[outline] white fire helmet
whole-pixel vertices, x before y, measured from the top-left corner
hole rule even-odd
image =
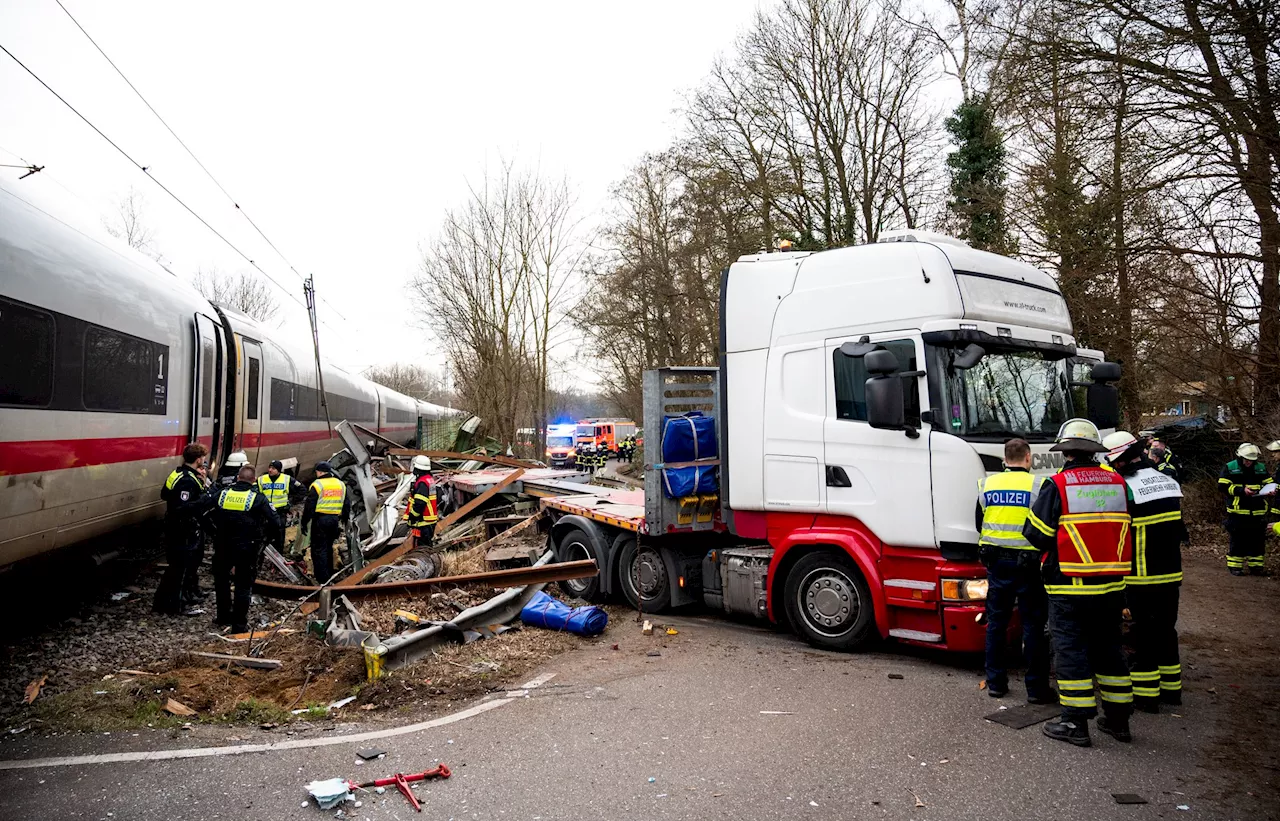
[[[424,455],[418,455],[413,458],[411,464],[412,470],[416,472],[428,472],[432,470],[430,458]]]
[[[1255,461],[1261,458],[1261,451],[1256,445],[1247,442],[1240,445],[1236,452],[1237,457]]]
[[[1128,431],[1116,431],[1103,438],[1102,445],[1107,448],[1106,460],[1113,464],[1138,442],[1137,438]]]
[[[223,466],[227,468],[239,468],[248,464],[247,455],[243,452],[233,452],[228,457]]]

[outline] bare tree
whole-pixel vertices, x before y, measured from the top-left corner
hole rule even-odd
[[[448,212],[437,238],[425,247],[419,272],[412,282],[420,306],[449,361],[459,401],[485,420],[491,435],[515,443],[518,428],[545,429],[549,400],[547,389],[555,346],[559,342],[575,267],[580,255],[571,192],[566,182],[551,182],[534,173],[518,171],[512,163],[504,163],[498,172],[488,176],[463,205]]]
[[[394,363],[385,365],[371,366],[364,371],[364,375],[370,380],[398,392],[423,401],[438,404],[448,404],[450,398],[448,393],[443,374],[423,366],[404,363]]]
[[[224,274],[215,267],[197,269],[193,282],[197,290],[209,301],[235,309],[264,324],[268,322],[278,314],[279,307],[269,285],[257,275],[247,272],[241,272],[237,275]]]
[[[125,242],[132,248],[154,258],[159,258],[159,253],[154,246],[155,232],[145,223],[146,197],[131,186],[126,194],[115,201],[115,213],[108,217],[103,217],[103,225],[110,235]]]

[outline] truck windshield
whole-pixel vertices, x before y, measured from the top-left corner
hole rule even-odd
[[[951,365],[960,350],[946,348],[943,357],[946,364],[946,389],[950,432],[964,436],[1005,438],[1020,437],[1033,441],[1044,441],[1055,436],[1061,424],[1070,417],[1070,401],[1061,360],[1047,358],[1039,351],[990,351],[971,368],[958,370]]]
[[[573,436],[557,436],[547,436],[547,446],[553,448],[571,448],[573,445]]]

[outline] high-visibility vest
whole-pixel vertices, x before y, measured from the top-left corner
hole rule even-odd
[[[258,478],[257,485],[273,508],[284,508],[288,506],[289,500],[290,477],[282,473],[273,480],[268,473]]]
[[[1062,575],[1069,577],[1123,576],[1130,572],[1132,559],[1131,517],[1129,513],[1125,479],[1117,473],[1093,467],[1087,467],[1062,472],[1051,477],[1063,503],[1056,536],[1058,565]]]
[[[1002,473],[993,474],[980,482],[979,502],[983,511],[983,519],[979,544],[1022,550],[1036,550],[1022,534],[1023,527],[1039,492],[1044,479],[1027,471],[1009,470]]]
[[[228,488],[220,493],[218,504],[221,508],[231,511],[247,512],[252,508],[257,494],[251,490],[238,491]]]
[[[416,480],[413,489],[413,495],[408,512],[409,526],[417,528],[435,525],[438,521],[437,502],[437,495],[432,477],[424,475]]]
[[[341,515],[345,498],[346,486],[341,480],[331,476],[315,479],[310,489],[316,492],[318,498],[315,508],[315,514]]]
[[[1184,531],[1180,506],[1183,493],[1177,481],[1154,467],[1145,467],[1125,478],[1133,496],[1132,523],[1134,547],[1132,572],[1124,578],[1127,585],[1177,584],[1182,581],[1181,552],[1180,547]]]

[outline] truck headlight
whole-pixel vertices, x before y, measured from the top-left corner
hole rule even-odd
[[[942,597],[944,601],[985,601],[987,597],[988,583],[987,579],[942,579]]]

